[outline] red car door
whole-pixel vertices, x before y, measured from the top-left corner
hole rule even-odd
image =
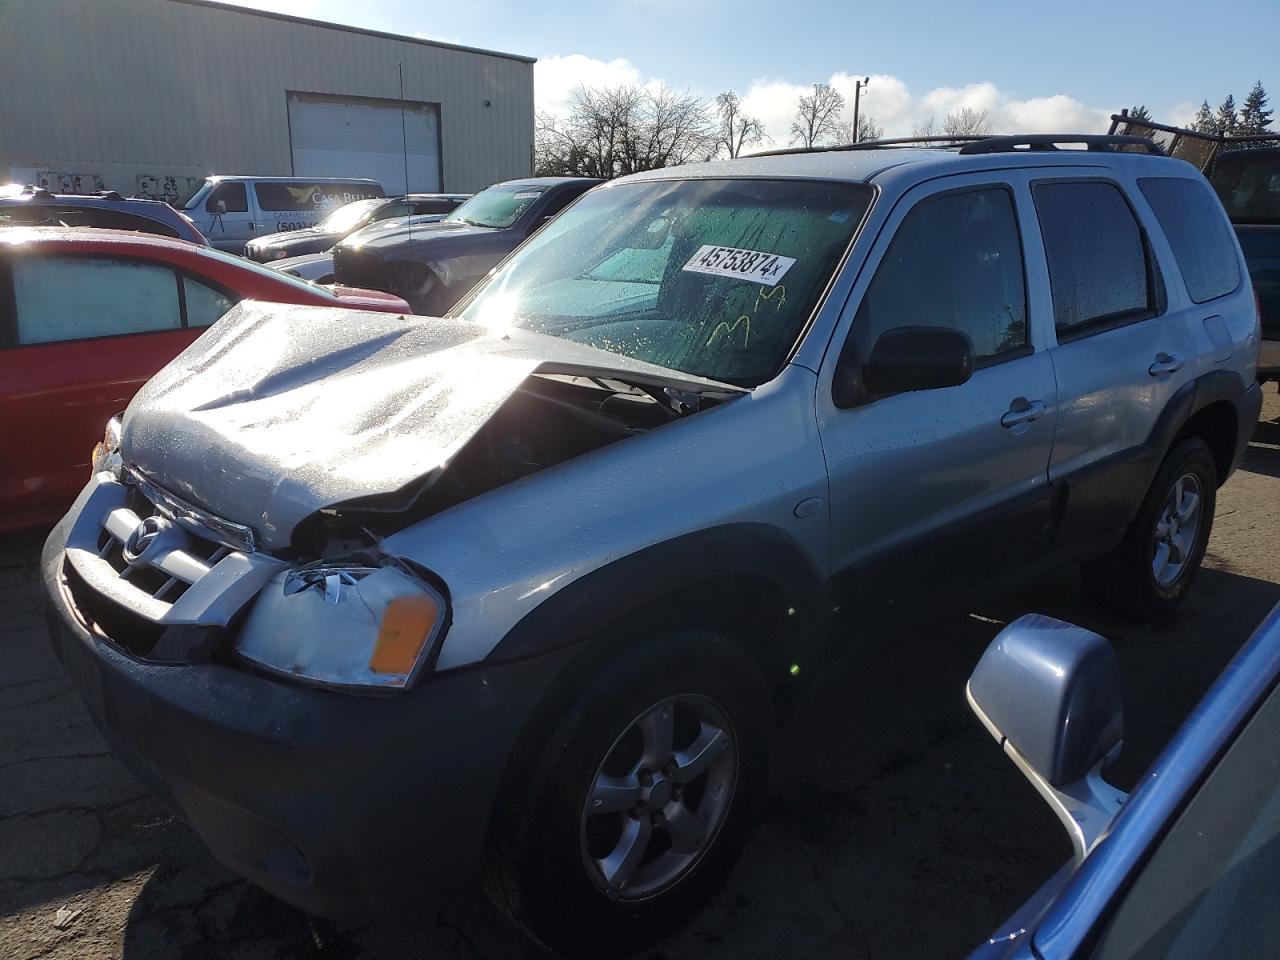
[[[167,265],[119,257],[70,253],[7,258],[0,287],[0,531],[49,522],[63,514],[87,480],[92,447],[101,437],[107,419],[124,409],[139,387],[201,332],[184,324],[185,281]],[[190,296],[193,308],[220,294],[203,287]]]

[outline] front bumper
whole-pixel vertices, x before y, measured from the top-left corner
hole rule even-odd
[[[190,824],[219,861],[277,896],[310,913],[333,917],[368,916],[408,904],[433,907],[474,888],[479,875],[493,802],[517,738],[547,688],[573,653],[572,649],[514,664],[461,670],[430,678],[413,690],[393,696],[361,697],[278,681],[215,662],[161,664],[136,658],[89,630],[74,610],[63,575],[67,519],[50,534],[42,560],[49,629],[55,652],[73,678],[103,734],[122,762]]]

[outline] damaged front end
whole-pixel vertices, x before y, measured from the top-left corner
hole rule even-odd
[[[176,663],[215,658],[301,682],[360,693],[408,688],[432,669],[451,619],[448,586],[410,558],[384,553],[383,538],[451,507],[543,470],[717,406],[746,392],[625,359],[548,337],[497,335],[469,322],[381,316],[336,310],[245,304],[230,313],[139,393],[119,426],[108,429],[66,549],[66,584],[82,620],[103,638],[143,660]]]

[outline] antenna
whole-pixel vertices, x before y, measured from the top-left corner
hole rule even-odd
[[[402,130],[402,150],[404,170],[404,190],[406,197],[409,192],[409,164],[407,146],[407,138],[405,112],[405,104],[402,61],[398,64],[400,107]],[[411,240],[413,208],[411,206],[407,222],[407,239]]]

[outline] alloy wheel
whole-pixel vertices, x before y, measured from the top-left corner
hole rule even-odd
[[[1157,584],[1166,588],[1172,586],[1186,570],[1196,542],[1201,522],[1200,510],[1201,492],[1199,480],[1194,474],[1188,473],[1178,478],[1171,488],[1157,520],[1153,550],[1152,572]]]
[[[738,764],[738,748],[726,713],[710,699],[696,695],[682,695],[661,700],[638,715],[613,743],[591,782],[581,816],[581,851],[588,874],[599,889],[612,899],[643,900],[664,892],[689,873],[712,844],[733,800]]]

